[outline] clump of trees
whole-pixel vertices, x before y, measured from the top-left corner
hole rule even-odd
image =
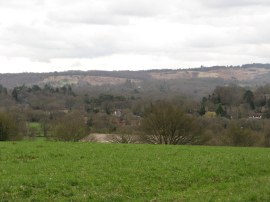
[[[270,85],[261,86],[255,89],[250,89],[245,87],[241,87],[236,85],[230,85],[226,86],[217,86],[213,91],[208,97],[203,97],[200,104],[200,108],[198,110],[199,115],[204,115],[208,111],[213,111],[217,113],[217,115],[224,117],[236,119],[247,118],[255,114],[258,114],[267,119],[270,118]]]

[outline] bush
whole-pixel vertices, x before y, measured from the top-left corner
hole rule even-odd
[[[75,113],[70,113],[72,114],[68,114],[61,119],[57,121],[57,122],[53,127],[52,134],[53,138],[58,140],[65,141],[78,141],[82,139],[84,137],[88,135],[88,131],[87,126],[85,122],[84,118],[81,114]]]
[[[21,139],[18,128],[16,122],[13,118],[13,117],[6,113],[0,113],[0,141],[17,140]]]
[[[269,121],[267,121],[264,129],[264,146],[266,147],[270,147],[270,128]]]
[[[229,128],[225,136],[225,141],[226,145],[237,146],[252,146],[256,144],[257,142],[257,138],[255,134],[249,129],[244,128],[237,125],[238,124],[233,123]]]

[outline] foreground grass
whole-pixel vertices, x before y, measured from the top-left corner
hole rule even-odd
[[[133,145],[74,143],[52,142],[1,142],[0,147],[0,201],[122,201],[231,201],[270,201],[270,150],[261,148],[200,147],[188,146]]]

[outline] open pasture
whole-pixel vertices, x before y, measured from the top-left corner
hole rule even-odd
[[[199,146],[174,146],[152,145],[104,144],[52,142],[34,141],[30,142],[0,142],[0,201],[270,201],[270,150],[262,148],[203,147]]]

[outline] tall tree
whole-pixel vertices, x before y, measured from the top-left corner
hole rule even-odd
[[[254,110],[255,109],[254,100],[254,95],[252,91],[248,90],[245,92],[243,99],[244,97],[244,102],[245,100],[247,104],[248,103],[251,109]]]
[[[226,117],[227,115],[227,114],[226,110],[223,109],[222,104],[219,104],[216,110],[216,114],[219,116]]]

